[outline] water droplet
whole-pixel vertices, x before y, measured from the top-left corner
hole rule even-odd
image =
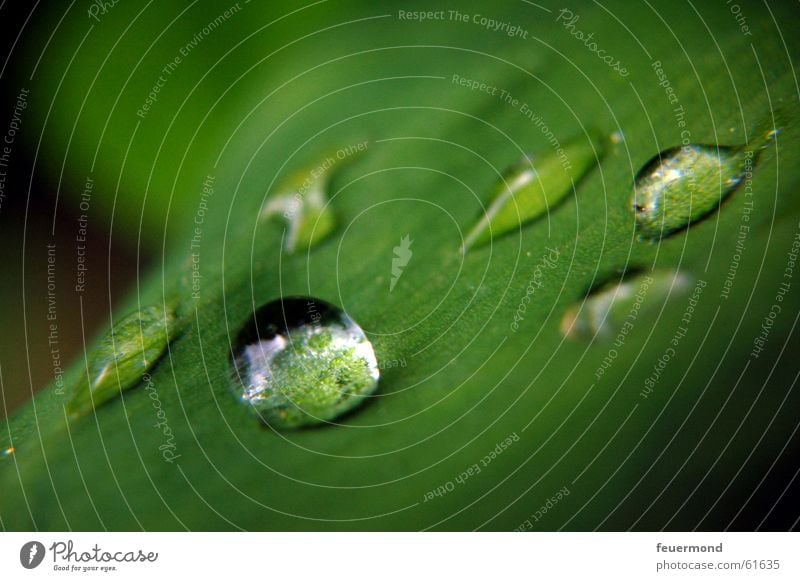
[[[715,211],[726,197],[736,190],[753,170],[759,154],[779,132],[773,128],[759,133],[759,137],[749,145],[723,146],[692,144],[671,148],[661,152],[648,161],[636,175],[631,203],[635,215],[637,230],[641,238],[655,241],[684,229]]]
[[[327,193],[334,170],[357,159],[367,146],[367,141],[355,145],[342,148],[326,156],[317,163],[291,174],[278,185],[266,200],[260,212],[260,220],[267,220],[277,218],[286,222],[286,231],[284,241],[284,252],[291,254],[299,250],[306,250],[321,242],[333,232],[336,224],[335,215],[330,205]]]
[[[1,454],[0,452],[0,457],[4,458],[9,458],[13,455],[15,451],[15,447],[8,447],[3,450]]]
[[[493,188],[488,199],[489,205],[481,218],[468,234],[462,248],[462,253],[470,248],[485,245],[493,238],[519,228],[521,224],[529,222],[545,214],[571,193],[574,185],[596,164],[605,152],[606,140],[592,134],[589,139],[584,135],[566,142],[557,150],[552,150],[534,160],[526,156],[506,171],[502,178]]]
[[[661,306],[667,297],[682,296],[691,286],[691,279],[687,274],[677,271],[652,271],[647,273],[639,272],[627,276],[621,281],[617,281],[602,285],[591,292],[580,304],[570,307],[563,316],[561,323],[562,334],[572,339],[587,340],[599,339],[606,340],[613,338],[626,323],[633,323],[647,311]]]
[[[102,340],[99,346],[90,354],[88,364],[88,376],[79,381],[76,385],[71,399],[67,406],[68,413],[73,417],[81,416],[141,382],[143,376],[163,355],[169,342],[174,339],[178,329],[178,322],[172,309],[159,306],[151,306],[129,315],[118,321]]]
[[[295,297],[271,302],[257,310],[251,320],[238,335],[234,348],[233,390],[244,403],[251,406],[263,421],[276,428],[295,428],[329,421],[358,406],[377,388],[379,373],[377,361],[371,344],[360,327],[339,308],[319,300],[305,297]]]

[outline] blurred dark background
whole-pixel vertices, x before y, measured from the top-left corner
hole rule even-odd
[[[31,89],[18,81],[21,70],[31,70],[31,55],[23,51],[25,34],[33,24],[29,11],[34,6],[21,2],[3,2],[0,6],[0,54],[3,64],[0,95],[0,140],[10,139],[9,163],[0,170],[6,174],[0,204],[0,262],[2,269],[0,288],[0,380],[2,384],[2,417],[53,380],[57,363],[64,370],[83,353],[84,345],[106,326],[110,309],[117,305],[135,277],[137,257],[134,249],[125,243],[125,237],[112,235],[107,226],[98,220],[89,222],[85,244],[86,285],[80,299],[74,291],[77,269],[76,251],[80,212],[64,201],[64,188],[75,187],[65,182],[59,188],[60,176],[49,173],[36,155],[39,140],[24,108],[16,130],[11,126],[21,89]],[[55,247],[55,284],[49,287],[55,296],[48,296],[48,244]],[[43,315],[52,304],[55,299],[56,319],[50,322]],[[57,325],[57,342],[51,342],[51,324]],[[146,266],[148,257],[144,253],[138,258],[140,266]],[[114,260],[113,277],[109,277],[109,256]]]

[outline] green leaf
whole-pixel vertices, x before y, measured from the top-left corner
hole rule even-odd
[[[427,9],[426,3],[324,3],[295,11],[246,2],[184,58],[143,120],[135,115],[168,62],[222,10],[211,3],[183,7],[118,5],[89,32],[84,16],[69,15],[53,38],[32,88],[48,158],[55,167],[64,159],[78,184],[91,172],[97,183],[94,210],[135,240],[142,220],[144,245],[160,249],[166,231],[165,256],[127,306],[161,303],[175,295],[190,324],[151,372],[152,385],[133,387],[77,422],[65,420],[67,394],[50,387],[0,428],[2,443],[15,451],[0,463],[0,518],[5,529],[398,530],[423,529],[667,529],[746,527],[788,528],[796,515],[789,511],[766,512],[760,481],[777,459],[796,455],[793,381],[800,364],[782,349],[794,332],[800,297],[794,290],[779,296],[786,269],[800,221],[797,88],[792,68],[799,42],[789,29],[795,8],[783,3],[747,7],[748,36],[723,4],[712,3],[640,5],[577,2],[569,9],[581,19],[568,29],[555,8],[524,2],[488,7],[486,3],[459,3],[458,10],[521,26],[527,38],[456,19],[423,23],[398,20],[398,10]],[[291,294],[314,297],[342,307],[370,336],[382,372],[378,393],[339,424],[278,433],[259,423],[231,392],[231,343],[257,307]],[[758,159],[749,192],[741,187],[716,213],[656,245],[638,242],[630,202],[635,173],[658,152],[681,143],[686,130],[694,143],[740,143],[779,101],[789,112],[777,140]],[[563,141],[592,127],[622,137],[564,200],[543,217],[462,256],[457,252],[505,169],[527,152],[548,152],[548,134],[521,111],[523,102]],[[588,293],[630,271],[679,270],[707,284],[697,304],[672,293],[639,318],[621,345],[567,341],[560,332],[561,318]],[[258,220],[264,201],[280,180],[336,149],[364,142],[370,140],[362,159],[332,176],[327,194],[339,225],[311,250],[287,256],[280,249],[285,223]],[[414,252],[391,291],[393,249],[407,236]],[[584,31],[630,74],[608,67],[574,31]],[[756,342],[774,303],[781,309],[756,356]],[[63,74],[65,79],[48,124],[46,103]],[[535,268],[554,249],[559,257],[552,268]],[[541,512],[553,495],[566,488],[569,496]],[[677,96],[685,126],[680,125],[672,95]],[[667,83],[652,67],[660,59]],[[475,90],[457,80],[478,80]]]

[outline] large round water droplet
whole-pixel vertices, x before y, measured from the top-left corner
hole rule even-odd
[[[329,421],[358,406],[377,388],[379,372],[373,347],[360,327],[340,309],[317,299],[296,297],[274,301],[257,310],[235,340],[233,356],[233,390],[241,400],[252,407],[263,421],[276,428],[295,428]]]

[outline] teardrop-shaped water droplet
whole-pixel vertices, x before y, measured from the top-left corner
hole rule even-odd
[[[360,327],[340,309],[317,299],[296,297],[271,302],[258,310],[238,335],[233,352],[234,371],[232,381],[234,392],[243,402],[251,406],[263,421],[277,428],[295,428],[329,421],[358,406],[378,387],[379,371],[373,347]]]
[[[0,452],[0,459],[7,459],[12,457],[15,451],[15,447],[7,447]]]
[[[74,417],[81,416],[118,395],[123,391],[140,383],[144,374],[163,356],[169,342],[174,339],[178,329],[178,321],[172,309],[161,306],[151,306],[129,315],[118,321],[102,340],[99,346],[90,354],[88,364],[88,376],[78,381],[74,388],[73,396],[67,406],[68,413]]]
[[[626,276],[623,280],[602,285],[594,290],[580,303],[569,308],[564,315],[561,322],[561,332],[569,338],[584,340],[611,340],[626,323],[634,324],[645,312],[661,306],[668,297],[683,296],[691,286],[691,279],[687,274],[676,271],[652,271],[645,273],[636,273]]]
[[[278,218],[284,221],[287,226],[284,241],[284,251],[288,254],[308,249],[321,242],[332,233],[336,225],[336,218],[329,202],[328,191],[332,174],[360,156],[367,149],[367,141],[342,148],[321,159],[315,164],[291,174],[276,186],[263,205],[260,214],[260,220]]]
[[[328,182],[326,173],[315,177],[306,172],[297,172],[286,179],[266,201],[261,211],[261,219],[268,219],[278,217],[285,221],[287,227],[284,240],[284,250],[288,255],[298,250],[305,250],[325,239],[334,229],[335,219],[326,194]]]
[[[715,211],[726,197],[736,190],[752,172],[760,152],[779,132],[773,128],[767,131],[757,133],[758,137],[748,145],[726,146],[691,144],[671,148],[661,152],[648,161],[636,175],[631,203],[635,216],[638,234],[642,239],[656,241],[682,230]]]
[[[476,225],[470,230],[463,244],[462,251],[487,244],[491,239],[517,229],[523,224],[544,215],[572,192],[574,186],[604,155],[607,140],[592,132],[563,143],[559,149],[550,151],[534,159],[525,157],[506,171],[500,181],[493,187],[488,199],[488,207]]]

